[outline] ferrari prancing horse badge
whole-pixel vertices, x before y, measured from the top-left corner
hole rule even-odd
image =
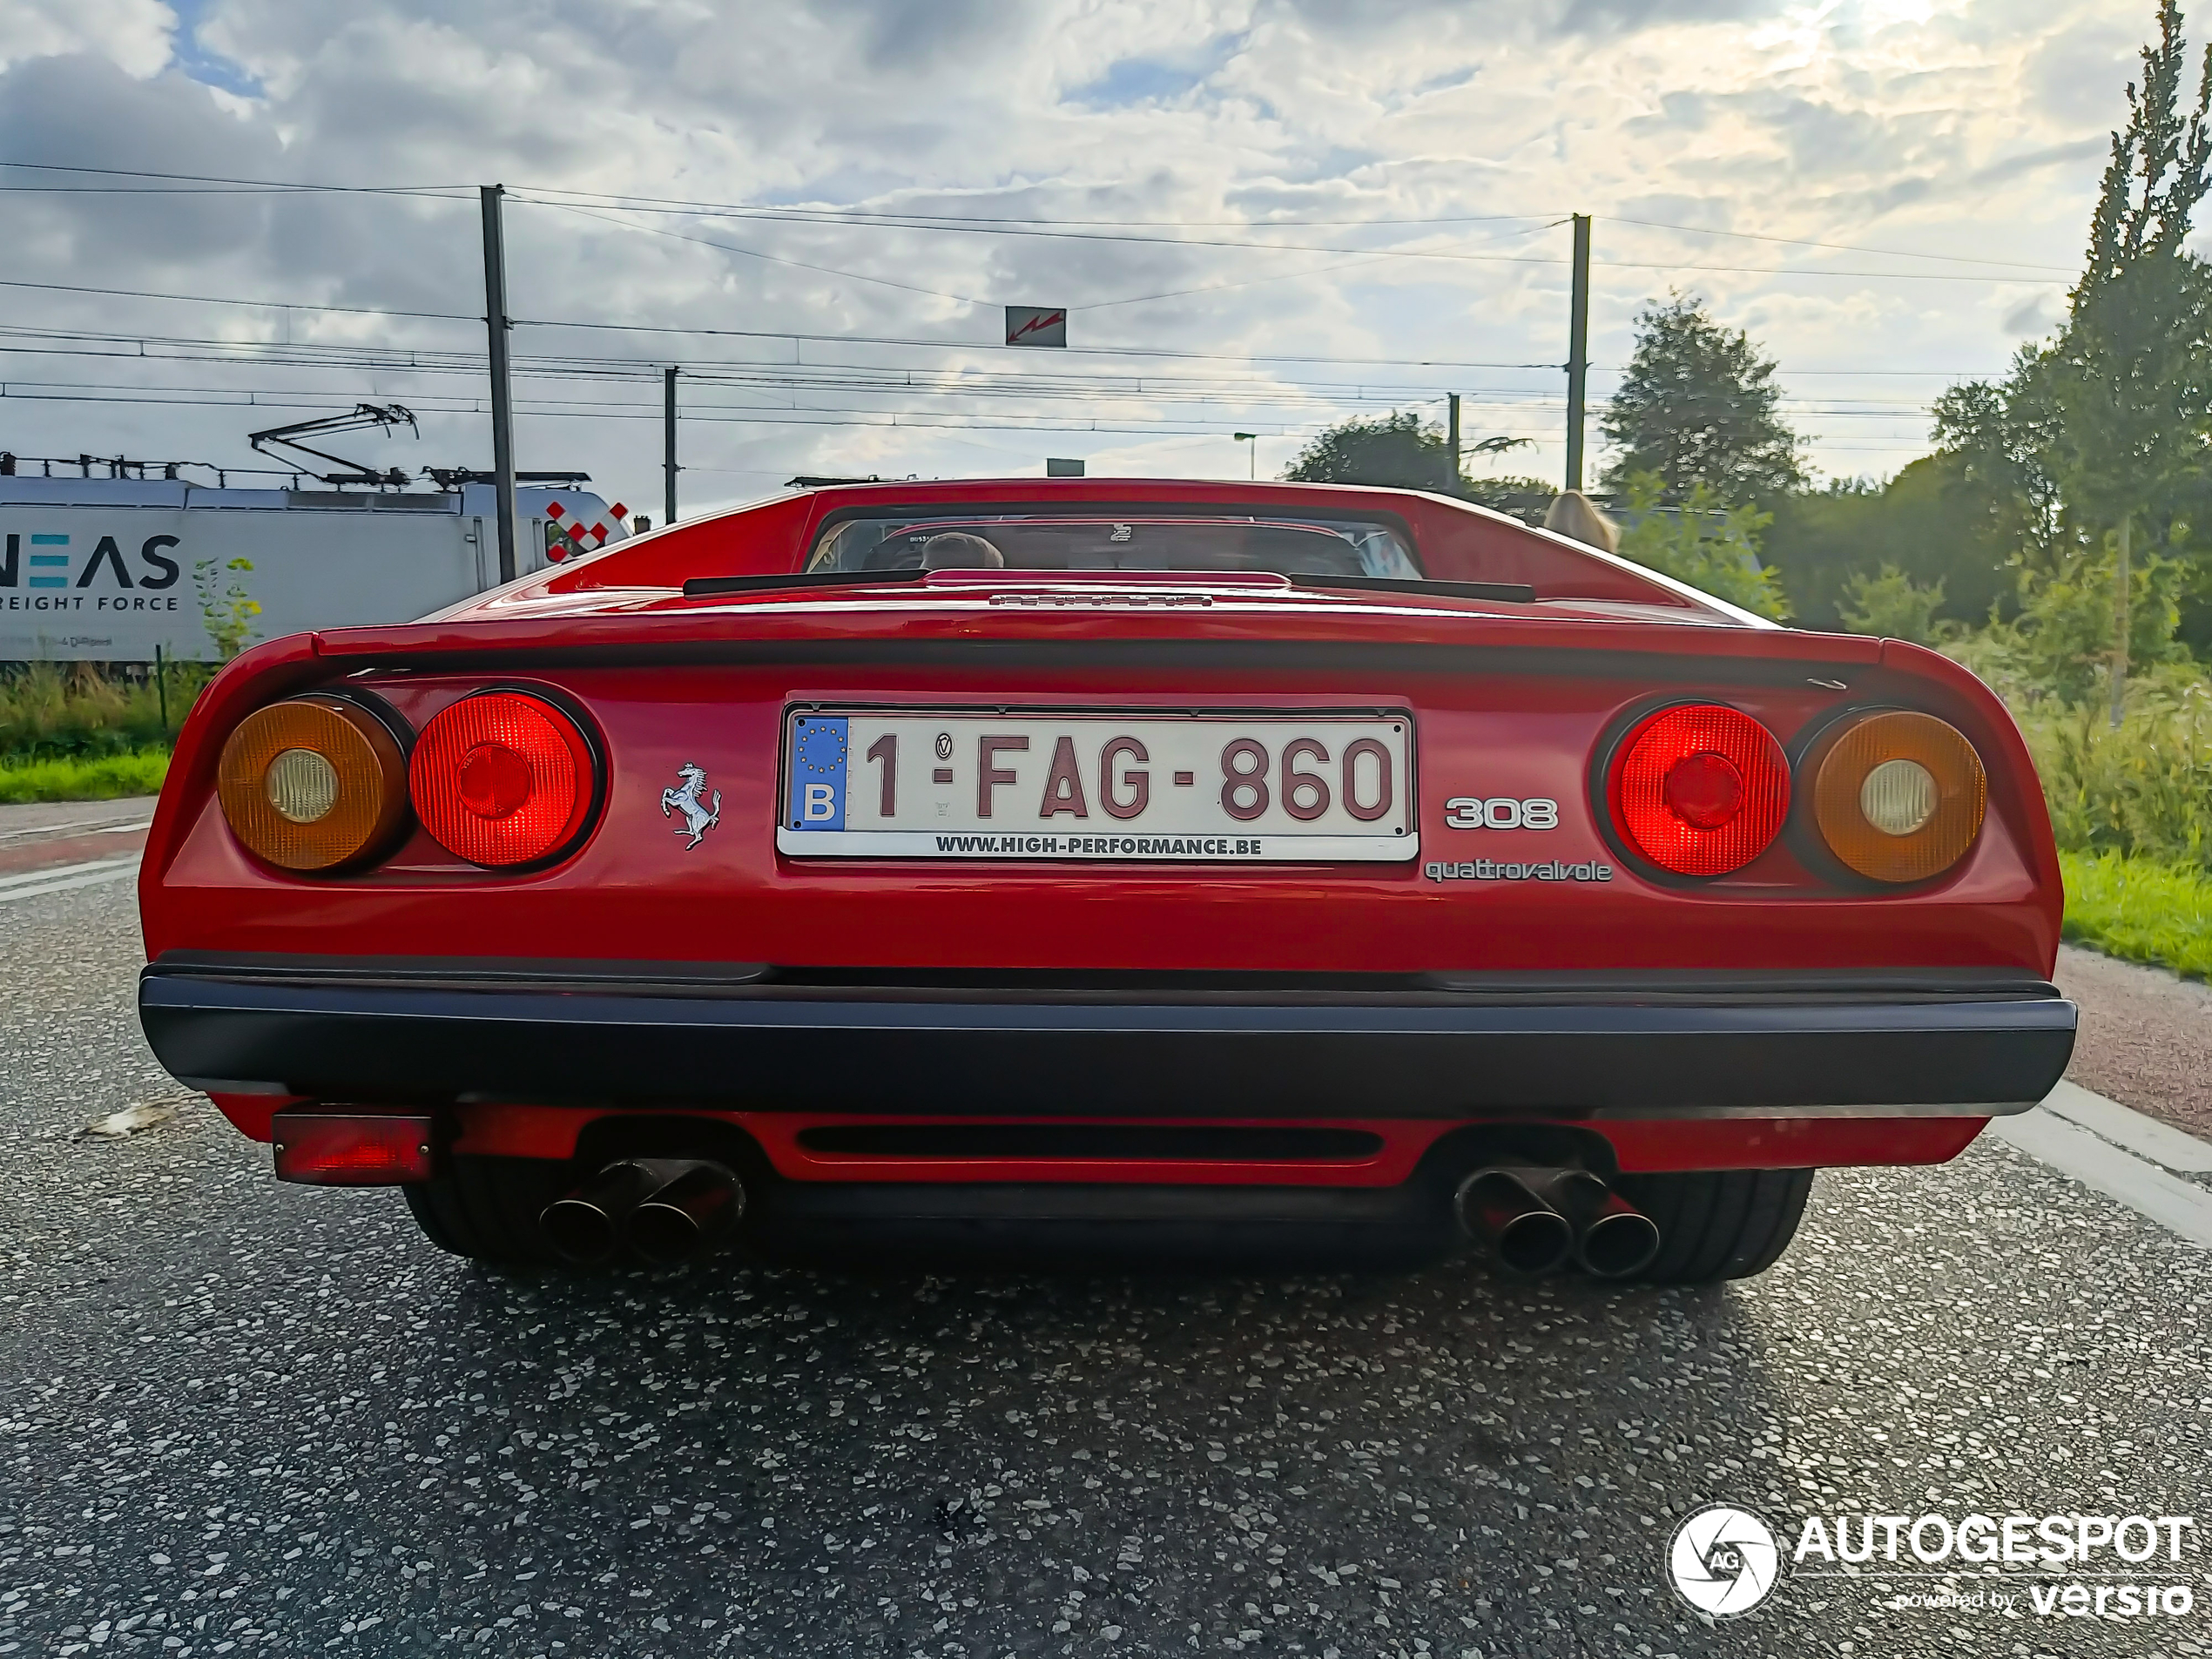
[[[702,766],[688,762],[678,768],[680,786],[663,790],[660,806],[664,818],[679,810],[686,821],[675,833],[689,836],[686,851],[697,848],[707,830],[718,824],[722,797],[720,790],[712,790],[711,807],[699,799],[706,790],[706,775]]]

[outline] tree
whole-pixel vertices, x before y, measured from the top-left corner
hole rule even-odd
[[[1699,485],[1726,503],[1764,502],[1804,482],[1797,454],[1799,439],[1777,415],[1779,389],[1772,383],[1777,364],[1759,353],[1743,330],[1726,330],[1708,314],[1701,299],[1676,293],[1665,304],[1647,307],[1636,318],[1636,341],[1629,368],[1602,415],[1601,429],[1617,454],[1604,477],[1618,491],[1634,474],[1652,473],[1661,480],[1669,501],[1683,501]]]
[[[2059,460],[2068,489],[2092,525],[2117,529],[2112,720],[2117,725],[2128,658],[2133,522],[2161,489],[2203,467],[2204,443],[2212,428],[2212,355],[2205,346],[2212,319],[2212,287],[2204,266],[2183,248],[2195,208],[2212,186],[2212,132],[2207,130],[2208,105],[2212,103],[2212,49],[2207,51],[2194,109],[2185,123],[2180,110],[2187,54],[2176,0],[2160,0],[2160,44],[2142,49],[2143,85],[2128,85],[2128,123],[2116,134],[2093,222],[2087,267],[2074,293],[2068,327],[2043,365],[2060,418]]]
[[[2020,572],[2012,567],[2020,516],[1993,492],[1955,452],[1940,451],[1912,462],[1884,484],[1863,480],[1833,480],[1824,489],[1792,493],[1772,502],[1773,524],[1763,536],[1762,557],[1778,577],[1803,625],[1866,631],[1851,618],[1856,583],[1878,581],[1885,568],[1892,568],[1917,590],[1942,594],[1932,619],[1979,624],[1997,607],[2007,612],[2015,608]]]
[[[1947,462],[1978,507],[1980,529],[2023,568],[2050,570],[2065,556],[2062,491],[2052,465],[2057,420],[2040,368],[2046,348],[2028,346],[2016,354],[2013,375],[2006,383],[1969,382],[1949,388],[1939,397],[1933,414],[1938,461]]]
[[[1455,477],[1447,435],[1439,428],[1426,425],[1412,412],[1397,412],[1385,416],[1347,420],[1312,438],[1285,475],[1287,481],[1352,484],[1433,490],[1477,499],[1496,481],[1470,479],[1461,471]],[[1462,455],[1496,455],[1527,444],[1527,439],[1494,436],[1462,445]]]
[[[1455,492],[1462,498],[1534,525],[1541,525],[1551,504],[1559,493],[1557,485],[1548,481],[1521,475],[1463,476],[1460,491]]]
[[[2195,210],[2212,188],[2212,51],[2207,52],[2193,106],[2184,115],[2182,92],[2188,59],[2175,0],[2159,0],[2159,42],[2142,50],[2143,78],[2128,86],[2128,120],[2113,137],[2082,275],[2072,293],[2067,325],[2054,341],[2022,349],[2004,383],[1955,386],[1938,404],[1937,440],[1988,493],[1993,525],[2013,536],[2024,605],[2063,613],[2076,646],[2080,627],[2103,626],[2115,720],[2129,663],[2143,661],[2133,607],[2144,587],[2133,555],[2139,530],[2170,556],[2186,549],[2189,520],[2212,503],[2212,271],[2184,248]],[[2161,574],[2151,631],[2165,629],[2184,570]],[[2102,564],[2112,589],[2102,607],[2084,599],[2092,568]]]
[[[1424,427],[1416,415],[1407,411],[1370,419],[1351,419],[1328,428],[1311,440],[1285,474],[1287,481],[1360,484],[1383,487],[1430,489],[1448,487],[1452,468],[1446,437],[1440,428]]]

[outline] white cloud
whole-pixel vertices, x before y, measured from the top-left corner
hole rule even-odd
[[[176,24],[175,13],[159,0],[11,0],[0,10],[0,65],[64,53],[88,52],[105,57],[131,74],[144,77],[158,72],[170,57],[170,32]]]
[[[454,184],[1037,219],[1170,221],[1133,236],[1303,244],[1317,252],[1001,235],[564,209],[518,199],[508,210],[517,315],[836,336],[816,341],[521,328],[523,354],[782,365],[803,383],[687,384],[689,498],[745,496],[794,472],[1036,472],[1048,451],[1112,466],[1242,474],[1233,429],[1264,431],[1262,462],[1279,470],[1302,431],[1337,415],[1467,393],[1468,429],[1541,435],[1513,470],[1556,469],[1561,378],[1553,370],[1425,367],[1563,361],[1568,212],[1598,213],[1595,360],[1624,361],[1634,312],[1672,287],[1695,289],[1781,358],[1817,461],[1833,473],[1890,470],[1917,452],[1942,371],[2000,370],[2018,337],[2057,315],[2149,3],[2118,20],[2102,0],[1548,0],[1535,5],[1404,1],[844,0],[726,6],[600,0],[206,0],[185,28],[153,0],[20,0],[0,17],[0,157],[358,185]],[[457,201],[374,196],[17,196],[7,278],[474,314],[482,305],[475,208]],[[423,442],[362,446],[380,464],[482,463],[489,444],[471,377],[183,361],[149,364],[17,353],[0,359],[9,377],[412,399],[425,414]],[[476,326],[39,294],[11,301],[14,320],[121,333],[482,350]],[[586,464],[632,500],[658,501],[657,383],[607,378],[523,382],[524,465]],[[281,415],[48,402],[10,428],[10,448],[246,460],[242,433]],[[987,349],[1003,300],[1072,303],[1076,341],[1243,356],[1391,359],[1337,365],[1013,355]],[[2050,266],[1932,281],[1832,273],[1969,273],[1970,267],[1749,239],[1799,238]],[[989,417],[1141,430],[970,431],[833,424],[893,415],[921,421]],[[851,384],[861,371],[967,374],[962,396]],[[1005,377],[1054,370],[1082,381],[1085,396],[1040,401]],[[853,342],[855,334],[974,341],[960,354]],[[705,240],[875,279],[867,283],[700,245]],[[1451,225],[1283,224],[1452,217]]]

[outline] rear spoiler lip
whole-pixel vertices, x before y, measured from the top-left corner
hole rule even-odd
[[[931,573],[919,569],[862,571],[830,570],[688,578],[683,584],[682,592],[685,598],[856,586],[878,586],[918,583]]]
[[[956,641],[968,652],[1045,643],[1071,651],[1126,646],[1331,648],[1375,646],[1395,651],[1445,649],[1478,658],[1509,658],[1523,653],[1685,659],[1708,664],[1752,663],[1793,666],[1808,674],[1863,671],[1883,661],[1883,640],[1865,636],[1706,626],[1692,621],[1551,617],[1313,604],[1261,614],[1216,612],[1197,607],[1049,617],[1015,610],[995,617],[992,635],[979,638],[974,613],[911,610],[899,606],[747,607],[577,615],[566,612],[336,629],[311,635],[313,653],[327,658],[371,658],[413,662],[449,658],[528,655],[554,661],[601,658],[611,652],[645,661],[674,649],[743,650],[872,646],[907,650]]]
[[[1673,651],[1582,645],[1386,644],[1370,641],[1190,637],[977,639],[972,637],[912,638],[714,638],[490,641],[379,642],[320,652],[325,677],[375,669],[511,672],[552,669],[679,664],[840,669],[928,666],[1016,671],[1076,669],[1103,671],[1197,668],[1252,671],[1335,671],[1391,677],[1446,675],[1588,676],[1642,681],[1654,687],[1763,685],[1804,682],[1840,691],[1878,665],[1875,662],[1766,656],[1706,656]]]

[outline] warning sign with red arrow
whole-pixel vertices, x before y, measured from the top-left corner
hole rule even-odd
[[[1066,347],[1067,344],[1067,308],[1062,307],[1007,306],[1005,309],[1006,328],[1005,343],[1009,346]]]

